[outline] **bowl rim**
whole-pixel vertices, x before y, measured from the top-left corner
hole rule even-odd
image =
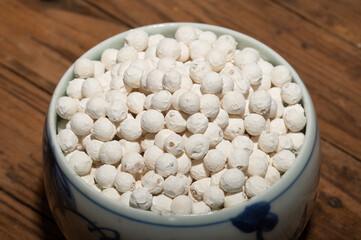
[[[144,26],[136,29],[143,29],[151,34],[160,33],[177,29],[181,25],[189,25],[203,30],[207,30],[222,34],[228,34],[233,36],[236,40],[239,39],[257,47],[257,50],[273,58],[272,61],[285,65],[291,70],[293,80],[298,83],[301,87],[303,95],[302,99],[307,121],[304,143],[292,167],[282,176],[281,180],[277,182],[260,195],[235,206],[217,211],[204,214],[193,215],[160,215],[154,212],[119,206],[115,201],[107,198],[87,185],[70,167],[66,160],[64,155],[57,142],[56,135],[56,124],[58,118],[55,109],[55,105],[56,101],[59,97],[64,95],[64,87],[73,77],[73,63],[68,69],[62,77],[56,87],[51,99],[46,120],[46,129],[48,136],[50,147],[54,155],[54,158],[69,183],[87,199],[99,207],[117,216],[142,223],[167,227],[200,227],[218,224],[230,221],[234,217],[243,212],[245,208],[257,202],[266,202],[270,204],[284,194],[295,183],[305,170],[313,155],[318,137],[318,128],[316,115],[312,101],[308,91],[299,76],[289,63],[277,53],[269,47],[255,39],[249,36],[233,30],[218,26],[200,23],[180,22],[163,23]],[[101,42],[84,53],[81,57],[92,57],[96,56],[100,57],[99,52],[107,48],[108,45],[116,41],[122,42],[126,34],[133,30],[129,30],[111,37]]]

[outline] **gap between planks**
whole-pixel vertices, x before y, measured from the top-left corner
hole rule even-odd
[[[297,6],[293,6],[292,1],[272,0],[270,1],[274,3],[294,14],[298,16],[304,20],[321,29],[322,29],[329,34],[343,41],[360,50],[361,48],[361,43],[359,42],[353,42],[352,39],[347,39],[347,36],[337,33],[337,31],[331,31],[336,29],[329,29],[320,22],[318,22],[311,17],[306,14],[305,9],[298,11]],[[347,29],[351,31],[353,30],[351,26],[347,26],[351,29]],[[327,10],[324,11],[327,12]]]
[[[358,157],[349,152],[348,152],[344,149],[341,147],[340,147],[331,141],[330,141],[326,138],[325,137],[321,137],[321,140],[326,142],[331,145],[335,148],[344,153],[347,155],[348,155],[353,158],[357,161],[361,162],[361,159]]]
[[[50,217],[42,212],[38,210],[32,206],[22,201],[18,198],[12,194],[1,187],[0,186],[0,191],[1,191],[9,197],[19,203],[26,207],[30,210],[36,213],[42,217],[43,218],[45,218],[49,221],[55,224],[56,224],[54,219],[51,217]],[[47,201],[46,204],[48,204]]]

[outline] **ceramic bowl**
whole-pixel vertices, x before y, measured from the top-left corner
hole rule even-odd
[[[264,59],[275,65],[283,64],[290,68],[294,81],[301,86],[303,94],[302,100],[307,118],[307,122],[304,145],[292,167],[283,175],[282,179],[260,195],[255,197],[244,203],[212,213],[200,215],[170,215],[166,216],[158,215],[153,212],[121,207],[89,187],[69,166],[56,140],[56,126],[58,118],[55,109],[56,100],[65,94],[67,83],[74,78],[72,65],[61,79],[54,92],[49,108],[45,125],[43,146],[44,160],[44,179],[46,192],[51,210],[57,223],[67,239],[204,239],[258,239],[296,239],[301,233],[310,217],[316,196],[316,189],[319,181],[320,161],[319,157],[320,151],[319,131],[314,107],[307,89],[294,69],[277,53],[262,43],[248,36],[232,30],[212,25],[189,23],[166,23],[147,26],[140,28],[151,34],[160,33],[173,38],[176,29],[181,25],[188,24],[203,30],[210,30],[218,35],[227,34],[232,35],[238,43],[238,48],[251,47],[256,48]],[[107,48],[120,48],[124,43],[124,38],[127,32],[123,32],[102,42],[86,52],[83,56],[92,59],[99,59],[103,51]]]

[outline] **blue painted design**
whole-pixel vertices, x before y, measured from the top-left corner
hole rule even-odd
[[[266,202],[258,202],[245,208],[245,210],[235,218],[231,219],[232,224],[240,230],[247,233],[256,232],[257,236],[257,240],[263,240],[262,232],[264,231],[266,232],[270,231],[277,225],[278,221],[278,216],[270,211],[270,204]]]

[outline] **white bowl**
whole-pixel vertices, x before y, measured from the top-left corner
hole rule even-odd
[[[213,25],[190,23],[165,23],[147,26],[140,28],[151,34],[159,33],[172,37],[179,26],[187,24],[203,30],[210,30],[218,35],[227,34],[232,35],[238,43],[238,48],[253,47],[260,51],[261,57],[275,65],[283,64],[291,69],[293,80],[301,86],[303,94],[302,102],[304,107],[307,119],[304,145],[292,167],[283,175],[281,180],[276,183],[262,194],[236,206],[207,214],[199,215],[175,215],[163,216],[147,211],[121,207],[89,187],[69,166],[56,140],[57,115],[55,109],[56,100],[64,95],[68,82],[74,78],[72,65],[66,72],[55,89],[49,108],[44,131],[44,179],[47,196],[54,218],[67,239],[208,239],[278,239],[296,239],[304,228],[311,214],[319,179],[320,163],[320,146],[318,125],[313,104],[307,89],[294,69],[277,53],[262,43],[250,37],[235,31]],[[103,51],[108,48],[119,48],[123,46],[125,35],[129,32],[124,32],[105,40],[88,51],[82,56],[92,59],[99,59]]]

